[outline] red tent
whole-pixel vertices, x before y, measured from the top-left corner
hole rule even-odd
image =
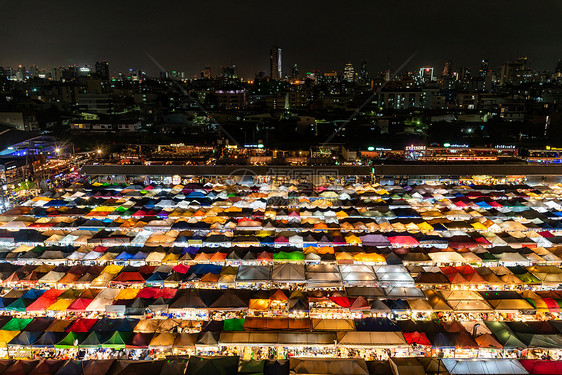
[[[67,309],[67,311],[85,311],[86,307],[92,302],[92,299],[80,298],[79,298],[74,301],[71,304]]]
[[[159,293],[159,289],[156,288],[146,287],[139,291],[136,297],[139,298],[151,298],[156,299]]]
[[[174,298],[176,293],[177,293],[178,289],[172,288],[162,288],[164,289],[159,289],[159,292],[157,298],[169,299]]]
[[[404,332],[403,334],[408,344],[410,345],[414,344],[430,346],[432,345],[424,332],[420,332],[422,333],[415,331],[417,332]]]
[[[454,274],[459,273],[459,270],[457,268],[450,266],[446,266],[448,267],[440,267],[441,272],[445,275],[450,275]]]
[[[273,259],[273,254],[266,251],[263,251],[258,254],[257,259],[259,261],[272,261]]]
[[[463,275],[472,274],[476,272],[474,269],[474,268],[469,265],[463,265],[461,266],[457,266],[456,268],[459,272],[463,274]]]
[[[338,296],[334,297],[330,297],[328,298],[339,306],[345,308],[349,308],[351,305],[351,301],[346,297],[341,297]]]
[[[49,289],[31,304],[26,308],[26,311],[44,311],[51,305],[56,302],[57,298],[64,292],[64,290],[54,289]]]
[[[405,235],[400,235],[402,236],[392,236],[388,237],[389,242],[393,245],[402,246],[417,246],[419,243],[414,237]]]
[[[91,328],[98,320],[96,319],[90,319],[80,318],[73,322],[66,330],[66,332],[76,332],[80,333],[85,332],[89,332]]]
[[[146,281],[145,280],[139,272],[121,272],[120,274],[111,281],[111,283],[122,284],[144,283]]]
[[[190,267],[186,265],[182,264],[178,264],[171,269],[174,271],[183,274],[187,273]]]
[[[551,375],[562,374],[562,361],[541,360],[521,359],[519,361],[526,370],[531,374],[542,374],[546,375],[547,374]]]
[[[556,301],[555,299],[549,298],[543,298],[544,303],[546,304],[550,312],[560,312],[561,310],[559,305]]]

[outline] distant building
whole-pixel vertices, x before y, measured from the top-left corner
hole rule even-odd
[[[185,72],[181,71],[171,70],[169,74],[169,77],[173,79],[180,80],[185,79]]]
[[[275,80],[280,80],[282,77],[282,51],[280,47],[274,46],[270,51],[270,79]]]
[[[348,62],[345,66],[344,68],[343,75],[343,80],[347,82],[353,82],[355,79],[355,73],[354,68],[352,62]]]
[[[115,113],[115,107],[112,95],[96,94],[78,94],[77,97],[77,106],[79,111],[85,112],[89,112],[99,114],[111,114]]]
[[[391,90],[382,90],[379,95],[378,103],[380,107],[387,109],[399,109],[418,108],[422,108],[426,105],[424,93],[420,90]]]
[[[489,65],[489,61],[485,59],[482,59],[481,61],[481,65],[479,73],[480,73],[480,77],[485,78],[488,73],[490,70]]]
[[[231,65],[229,66],[222,66],[221,69],[221,76],[224,78],[232,79],[236,79],[238,77],[237,74],[237,70],[236,65]]]
[[[96,132],[135,132],[141,129],[141,122],[117,122],[98,120],[82,120],[70,123],[71,130],[77,131]]]
[[[201,74],[201,78],[206,79],[210,79],[212,78],[212,74],[210,66],[207,66],[202,70]]]
[[[435,68],[426,66],[427,67],[424,67],[420,68],[419,73],[419,77],[422,82],[430,82],[434,80],[434,69]]]
[[[447,77],[451,76],[452,72],[452,61],[448,60],[447,62],[446,60],[442,73],[442,77]]]
[[[109,65],[107,61],[103,61],[101,62],[96,62],[95,65],[95,72],[98,78],[102,79],[103,80],[109,80],[110,76]]]
[[[35,115],[33,114],[27,114],[23,112],[0,112],[0,123],[10,126],[18,130],[23,131],[34,131],[39,129],[39,124]]]
[[[294,64],[291,70],[291,78],[296,79],[300,78],[299,77],[299,72],[300,74],[297,64]]]
[[[367,82],[368,80],[367,59],[364,59],[362,61],[361,59],[360,72],[360,80],[363,82]]]
[[[216,90],[214,93],[217,98],[219,108],[232,109],[236,109],[244,107],[248,104],[248,98],[246,90]]]
[[[501,85],[513,84],[517,85],[526,82],[528,77],[530,77],[531,73],[529,66],[527,57],[517,58],[514,62],[507,62],[503,65],[501,69],[500,80]]]

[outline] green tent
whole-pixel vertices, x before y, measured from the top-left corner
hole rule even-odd
[[[304,255],[302,252],[298,251],[294,251],[290,252],[281,251],[273,254],[273,259],[277,261],[304,261],[305,259]]]
[[[244,325],[245,319],[225,319],[224,321],[223,330],[226,331],[244,331]]]
[[[251,360],[247,361],[241,361],[239,366],[239,370],[238,374],[242,375],[262,375],[264,374],[265,362],[264,360]]]
[[[485,321],[486,325],[498,340],[502,344],[504,348],[525,348],[526,346],[511,330],[504,322],[494,321]]]
[[[109,339],[102,344],[103,349],[104,348],[121,349],[125,348],[126,344],[129,340],[132,335],[132,332],[120,332],[116,331]]]
[[[24,329],[33,319],[25,319],[13,318],[5,324],[2,328],[2,330],[11,331],[20,331]]]
[[[82,348],[99,348],[102,346],[100,338],[101,334],[97,332],[93,331],[95,332],[90,332],[86,338],[82,341],[80,342],[79,347]]]
[[[120,216],[123,217],[130,217],[137,211],[129,209],[127,210],[126,210],[120,213]]]
[[[219,357],[213,358],[207,358],[192,356],[189,360],[188,366],[186,371],[186,375],[226,375],[237,374],[239,358],[238,356]]]
[[[523,274],[516,274],[517,277],[526,284],[532,284],[541,283],[541,280],[540,280],[529,272],[527,272]]]
[[[485,252],[476,254],[476,255],[481,258],[483,262],[497,262],[498,260],[497,258],[490,253],[488,252]]]
[[[10,305],[6,306],[6,310],[9,311],[25,312],[28,305],[29,306],[33,301],[26,298],[18,298],[18,299],[11,303]]]
[[[55,348],[60,348],[65,349],[74,348],[78,347],[78,343],[79,343],[84,339],[86,334],[84,333],[83,333],[69,332],[59,343],[55,344]]]

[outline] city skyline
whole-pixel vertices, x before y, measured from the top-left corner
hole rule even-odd
[[[559,1],[545,1],[538,4],[533,12],[527,12],[523,1],[486,3],[486,7],[479,7],[479,1],[452,6],[441,0],[433,2],[421,1],[414,3],[370,4],[339,9],[330,8],[330,4],[311,2],[304,4],[288,3],[276,12],[260,12],[259,3],[232,4],[219,1],[197,5],[172,3],[170,10],[146,3],[134,7],[126,2],[113,5],[109,12],[104,12],[105,7],[93,7],[89,4],[71,4],[58,8],[20,2],[12,5],[11,17],[5,20],[7,32],[0,36],[4,52],[0,60],[0,66],[35,65],[60,66],[107,60],[113,63],[112,71],[125,71],[133,64],[153,75],[160,69],[145,55],[149,54],[168,70],[183,70],[192,76],[208,65],[215,66],[237,64],[241,77],[250,78],[260,71],[269,72],[268,50],[275,44],[283,48],[283,61],[285,68],[297,63],[301,71],[339,69],[349,60],[359,63],[360,59],[368,59],[371,72],[387,69],[389,63],[396,68],[414,52],[413,66],[436,65],[446,60],[453,60],[458,65],[476,65],[481,58],[487,58],[493,67],[520,56],[532,56],[534,69],[552,69],[562,51],[560,39],[552,36],[562,35],[562,28],[556,18]],[[20,14],[28,14],[37,21],[22,30],[18,26],[22,21]],[[456,27],[464,21],[467,27]]]
[[[475,60],[474,64],[462,64],[456,63],[450,59],[432,64],[421,65],[411,61],[398,72],[395,65],[389,64],[386,69],[372,69],[370,61],[363,59],[356,61],[349,59],[335,67],[324,70],[304,70],[298,63],[290,64],[283,62],[276,71],[281,75],[272,76],[271,53],[272,49],[284,50],[278,46],[274,46],[270,51],[270,65],[266,70],[258,71],[253,75],[245,77],[240,74],[240,66],[235,64],[214,66],[209,64],[203,65],[199,71],[188,72],[175,68],[153,72],[133,64],[129,64],[135,68],[120,70],[114,69],[112,62],[104,59],[97,61],[65,65],[52,65],[40,66],[36,64],[18,64],[14,66],[0,65],[1,69],[12,69],[15,74],[19,67],[29,73],[38,73],[42,71],[48,73],[53,69],[82,68],[90,69],[91,73],[97,72],[98,64],[104,64],[104,76],[117,78],[121,74],[125,75],[131,71],[146,73],[150,77],[160,77],[164,73],[177,72],[184,77],[171,77],[185,79],[195,79],[219,77],[225,74],[224,69],[231,70],[236,73],[238,78],[252,80],[263,74],[274,80],[279,80],[295,78],[293,69],[297,68],[299,78],[306,78],[307,74],[318,72],[323,73],[337,73],[342,77],[346,76],[346,69],[352,67],[352,75],[359,77],[366,73],[371,78],[395,73],[396,78],[404,74],[410,74],[416,77],[422,69],[430,68],[434,79],[440,78],[446,69],[449,73],[463,71],[467,69],[468,73],[475,77],[479,75],[479,69],[485,64],[487,69],[500,74],[503,65],[510,64],[522,59],[528,62],[528,69],[538,72],[553,72],[559,69],[561,59],[554,59],[550,67],[543,69],[536,68],[533,58],[525,55],[495,64],[484,58]]]

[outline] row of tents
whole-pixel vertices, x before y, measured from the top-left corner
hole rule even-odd
[[[180,247],[197,246],[224,247],[247,246],[284,248],[290,246],[302,248],[318,247],[357,246],[365,247],[394,248],[405,247],[409,248],[426,247],[450,248],[459,250],[480,247],[508,246],[514,248],[526,247],[530,248],[541,247],[545,248],[558,247],[562,242],[562,237],[558,236],[558,230],[540,228],[535,231],[494,232],[484,229],[480,232],[456,228],[452,230],[436,230],[432,227],[430,231],[420,232],[409,231],[405,228],[391,228],[386,231],[375,229],[357,231],[352,233],[339,230],[311,232],[299,227],[278,232],[267,230],[246,231],[223,229],[204,230],[191,228],[191,224],[183,221],[168,225],[166,221],[151,230],[141,227],[123,227],[119,221],[91,219],[76,227],[58,227],[39,229],[32,225],[17,228],[22,221],[7,223],[0,227],[0,246],[15,246],[23,244],[61,246],[76,244],[80,245],[123,246],[141,247],[172,246]]]
[[[334,359],[292,358],[288,360],[243,360],[236,356],[230,357],[196,357],[149,361],[138,361],[113,359],[103,360],[0,360],[0,371],[7,375],[133,375],[150,373],[156,375],[300,375],[308,374],[327,375],[427,375],[506,375],[547,374],[551,375],[562,374],[562,361],[495,359],[481,359],[477,361],[458,359],[406,358],[397,358],[386,361],[367,361],[360,359]]]
[[[74,318],[60,319],[47,317],[15,318],[0,316],[0,347],[49,348],[69,349],[86,348],[138,349],[190,349],[211,347],[257,346],[334,348],[334,343],[340,347],[359,348],[406,348],[410,346],[440,349],[523,349],[527,348],[558,349],[562,348],[562,322],[558,320],[548,321],[442,321],[436,320],[418,321],[381,318],[343,319],[274,318],[249,317],[222,320],[198,321],[177,319],[93,318]]]
[[[436,267],[431,265],[425,266],[405,266],[401,264],[388,265],[344,264],[306,264],[291,262],[226,265],[214,263],[200,263],[188,265],[181,263],[173,266],[168,264],[135,266],[128,262],[113,262],[106,265],[69,264],[37,264],[41,262],[19,264],[7,262],[0,262],[0,285],[9,286],[33,286],[38,288],[55,287],[90,287],[94,288],[132,286],[139,288],[144,286],[163,287],[195,286],[209,288],[220,286],[224,288],[251,286],[255,284],[281,285],[290,284],[300,285],[306,289],[341,288],[355,285],[388,288],[400,287],[429,289],[427,288],[453,289],[460,286],[468,286],[472,289],[481,288],[501,289],[506,286],[515,287],[531,286],[552,289],[562,284],[562,269],[552,265],[536,265],[524,267],[520,265],[504,266],[473,267],[469,265]]]
[[[81,262],[100,263],[115,262],[139,264],[176,264],[180,263],[253,264],[260,262],[336,263],[343,264],[355,263],[364,264],[416,264],[421,265],[464,264],[483,265],[487,264],[558,265],[562,264],[562,247],[533,247],[513,248],[509,246],[497,246],[490,248],[478,247],[471,249],[454,249],[446,247],[396,248],[353,246],[337,247],[328,246],[318,247],[298,247],[290,246],[279,248],[268,246],[244,246],[226,247],[218,246],[154,247],[148,246],[138,247],[123,245],[80,245],[76,243],[61,245],[43,243],[39,245],[13,245],[0,250],[0,260],[11,262],[30,263],[38,262],[53,264],[68,262]]]

